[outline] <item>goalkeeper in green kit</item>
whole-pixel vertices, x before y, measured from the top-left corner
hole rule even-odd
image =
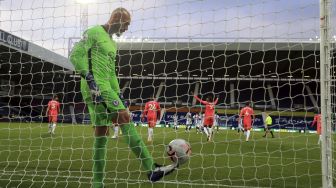
[[[119,36],[128,29],[131,19],[130,13],[125,8],[118,8],[113,11],[109,20],[106,24],[93,27],[85,31],[82,40],[75,45],[70,55],[70,59],[76,70],[81,76],[81,90],[83,98],[88,107],[91,119],[94,126],[93,166],[93,187],[103,187],[104,174],[105,172],[107,143],[110,127],[113,123],[118,125],[121,129],[125,140],[132,151],[141,162],[142,167],[148,172],[148,179],[153,182],[160,180],[164,176],[172,172],[177,167],[177,163],[166,166],[162,166],[155,163],[151,155],[134,127],[134,123],[130,121],[129,114],[125,107],[120,93],[120,89],[115,70],[115,63],[117,51],[117,44],[112,38],[113,34]]]

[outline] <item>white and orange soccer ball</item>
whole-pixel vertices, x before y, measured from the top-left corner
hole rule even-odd
[[[186,163],[189,159],[191,155],[191,147],[189,143],[183,139],[174,139],[168,144],[167,149],[167,154],[173,162],[178,164],[179,165]]]

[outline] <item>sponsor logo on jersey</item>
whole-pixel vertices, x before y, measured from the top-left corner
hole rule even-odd
[[[119,105],[119,101],[115,100],[113,101],[113,105],[118,106]]]

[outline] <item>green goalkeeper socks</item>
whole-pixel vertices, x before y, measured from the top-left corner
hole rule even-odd
[[[154,165],[154,161],[152,157],[144,143],[140,136],[138,134],[134,126],[134,123],[132,122],[128,123],[130,124],[125,124],[119,127],[121,128],[121,129],[126,142],[129,146],[138,159],[139,158],[140,158],[142,166],[146,171],[150,171],[154,170],[155,166]]]
[[[106,159],[106,154],[107,136],[102,136],[98,137],[95,137],[94,143],[93,154],[93,188],[102,188],[103,186],[104,171],[105,167]]]

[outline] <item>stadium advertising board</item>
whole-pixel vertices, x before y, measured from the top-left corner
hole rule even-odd
[[[0,42],[2,42],[12,47],[19,49],[19,50],[28,51],[28,41],[22,39],[16,36],[2,30],[0,30]]]
[[[279,116],[275,117],[274,115],[273,119],[273,123],[272,128],[278,130],[282,132],[292,132],[290,131],[299,132],[305,131],[312,132],[316,129],[316,127],[312,127],[310,126],[312,122],[313,118],[311,117],[304,117],[296,116],[298,117],[286,116]],[[225,115],[219,114],[220,118],[220,119],[219,123],[221,127],[230,129],[235,128],[238,126],[237,120],[236,120],[238,116],[236,115]],[[168,112],[166,113],[165,113],[161,120],[160,124],[164,124],[168,125],[173,124],[173,117],[174,113]],[[256,130],[258,129],[263,130],[264,126],[263,120],[261,115],[257,115],[255,120],[253,124],[253,129]],[[186,113],[177,113],[178,119],[178,124],[182,126],[185,125],[186,121],[185,117]],[[135,110],[133,118],[133,121],[138,122],[140,122],[140,116],[141,112]]]

